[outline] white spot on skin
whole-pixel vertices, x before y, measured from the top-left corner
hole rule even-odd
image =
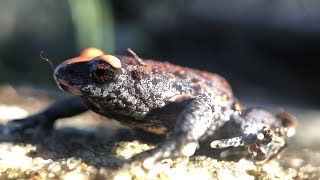
[[[266,149],[262,147],[259,148],[260,150],[263,154],[267,154]]]
[[[213,148],[218,148],[218,143],[219,145],[221,141],[217,140],[213,141],[212,141],[210,145],[212,149]]]
[[[244,135],[245,134],[255,134],[261,130],[261,128],[262,130],[264,126],[267,126],[266,128],[270,129],[269,128],[269,127],[265,124],[257,124],[255,125],[245,126],[244,130],[245,129]]]
[[[234,141],[234,143],[233,147],[238,147],[240,144],[240,138],[239,141]]]
[[[257,139],[262,140],[264,139],[264,135],[262,133],[258,133],[260,134],[257,134]]]
[[[295,128],[289,128],[287,132],[287,136],[290,137],[292,137],[295,133]]]

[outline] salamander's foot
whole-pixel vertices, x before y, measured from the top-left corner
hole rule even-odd
[[[13,134],[11,133],[22,131],[23,128],[22,127],[20,123],[16,122],[18,120],[12,120],[8,122],[4,127],[2,133],[7,135],[9,134]]]
[[[8,122],[5,126],[3,130],[3,134],[4,134],[23,133],[26,129],[35,129],[43,131],[48,131],[52,129],[53,129],[53,124],[49,122],[45,116],[39,115],[34,115],[36,116],[32,116],[22,119],[12,120]]]

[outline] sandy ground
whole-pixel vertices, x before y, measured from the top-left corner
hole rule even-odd
[[[193,179],[197,178],[206,179],[320,179],[320,135],[318,128],[320,124],[320,111],[309,108],[285,107],[288,111],[294,114],[300,120],[296,135],[291,141],[288,148],[279,160],[273,160],[263,165],[243,159],[231,161],[218,160],[211,154],[212,149],[203,154],[199,153],[188,159],[179,158],[173,159],[167,159],[162,161],[149,170],[143,168],[139,162],[129,164],[127,160],[135,154],[155,146],[160,138],[153,136],[149,139],[158,139],[153,142],[149,140],[142,141],[141,134],[123,127],[115,122],[106,120],[102,117],[89,112],[71,118],[58,121],[54,130],[50,132],[31,130],[27,131],[23,134],[0,134],[0,175],[0,179],[119,179]],[[15,88],[4,84],[0,89],[0,133],[9,119],[20,118],[40,111],[55,101],[64,97],[61,93],[51,92],[25,87]]]

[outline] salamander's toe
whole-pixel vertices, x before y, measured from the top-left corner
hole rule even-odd
[[[9,121],[4,127],[2,133],[3,134],[5,134],[22,133],[27,129],[34,129],[38,131],[45,131],[49,132],[49,130],[53,129],[53,124],[48,121],[47,120],[44,116],[33,116],[23,119],[18,119]]]
[[[198,146],[198,143],[189,143],[182,145],[174,141],[168,141],[163,143],[156,147],[156,148],[145,151],[131,158],[131,161],[142,161],[142,164],[144,168],[148,169],[152,168],[153,165],[162,160],[168,158],[172,158],[181,156],[186,157],[192,156],[195,152]]]
[[[162,159],[162,153],[158,151],[156,147],[155,149],[148,150],[140,153],[136,155],[131,158],[131,162],[136,161],[141,161],[144,168],[149,169],[151,169],[153,165]]]
[[[13,121],[9,121],[4,127],[2,131],[2,134],[8,135],[16,132],[20,132],[24,130],[22,129],[24,129],[22,124],[18,122],[20,122],[20,120],[11,120]]]

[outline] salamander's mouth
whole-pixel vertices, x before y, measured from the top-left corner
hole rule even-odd
[[[66,69],[66,65],[65,64],[61,64],[55,69],[54,74],[54,78],[59,87],[59,88],[63,90],[71,93],[75,95],[81,96],[83,94],[78,87],[75,86],[70,84],[68,80],[66,80],[66,79],[68,72]]]
[[[65,81],[60,79],[59,81],[56,77],[56,81],[59,87],[59,88],[63,90],[71,93],[75,95],[81,96],[83,94],[79,89],[69,85],[65,85],[65,84],[61,82]]]

